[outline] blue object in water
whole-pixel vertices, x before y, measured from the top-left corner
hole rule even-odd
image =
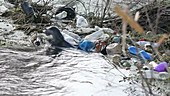
[[[85,51],[88,52],[92,51],[95,47],[95,44],[93,42],[86,40],[82,40],[84,41],[80,42],[78,46],[80,49]]]
[[[35,13],[33,9],[27,1],[23,1],[21,4],[22,11],[23,10],[26,14],[27,15],[35,15]]]

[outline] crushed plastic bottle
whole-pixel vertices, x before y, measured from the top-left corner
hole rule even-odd
[[[145,51],[140,49],[141,48],[138,48],[138,52],[137,53],[137,48],[134,46],[130,46],[128,49],[130,53],[134,55],[138,55],[138,53],[139,53],[141,57],[144,61],[147,60],[152,60],[153,59],[151,55],[150,53],[149,55],[149,53]]]
[[[100,31],[97,31],[89,35],[85,36],[85,38],[83,39],[88,40],[94,42],[98,40],[98,39],[102,37],[103,34],[104,36],[104,32],[102,30],[98,30]]]

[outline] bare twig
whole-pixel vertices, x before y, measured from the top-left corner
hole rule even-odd
[[[111,0],[106,0],[106,2],[103,13],[101,20],[101,22],[100,26],[102,27],[103,25],[103,21],[105,17],[107,8],[108,8],[110,1]]]

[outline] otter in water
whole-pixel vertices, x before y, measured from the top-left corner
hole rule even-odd
[[[66,41],[65,40],[59,29],[55,27],[52,27],[48,29],[45,31],[45,34],[48,36],[50,36],[51,34],[52,38],[48,39],[48,41],[51,45],[52,48],[50,48],[46,51],[48,51],[47,54],[58,54],[61,50],[62,52],[62,48],[73,48],[73,46],[69,43]]]

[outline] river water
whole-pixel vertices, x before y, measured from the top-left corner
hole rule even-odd
[[[122,82],[124,75],[128,76],[129,71],[122,69],[117,70],[112,64],[108,62],[102,54],[98,53],[87,53],[83,51],[72,49],[66,49],[56,56],[49,56],[41,54],[42,52],[38,51],[34,51],[23,49],[21,45],[21,49],[11,48],[0,48],[0,96],[127,96],[130,91],[128,93],[127,91],[129,87],[129,82]],[[24,44],[29,45],[30,43],[27,37],[19,31],[15,35],[9,36],[3,36],[4,32],[9,33],[13,28],[13,23],[9,24],[8,20],[6,21],[1,20],[0,25],[0,39],[5,39],[5,37],[14,41],[18,43],[18,42],[23,41]],[[3,7],[0,9],[6,10],[2,4]]]
[[[128,86],[128,82],[118,82],[123,79],[123,75],[106,61],[101,54],[95,53],[87,53],[77,50],[72,50],[62,51],[59,55],[55,57],[51,56],[41,55],[37,52],[26,52],[13,50],[9,49],[5,49],[1,48],[0,51],[0,89],[0,96],[114,96],[128,96],[124,91]],[[129,71],[124,70],[121,70],[121,72],[125,73]]]

